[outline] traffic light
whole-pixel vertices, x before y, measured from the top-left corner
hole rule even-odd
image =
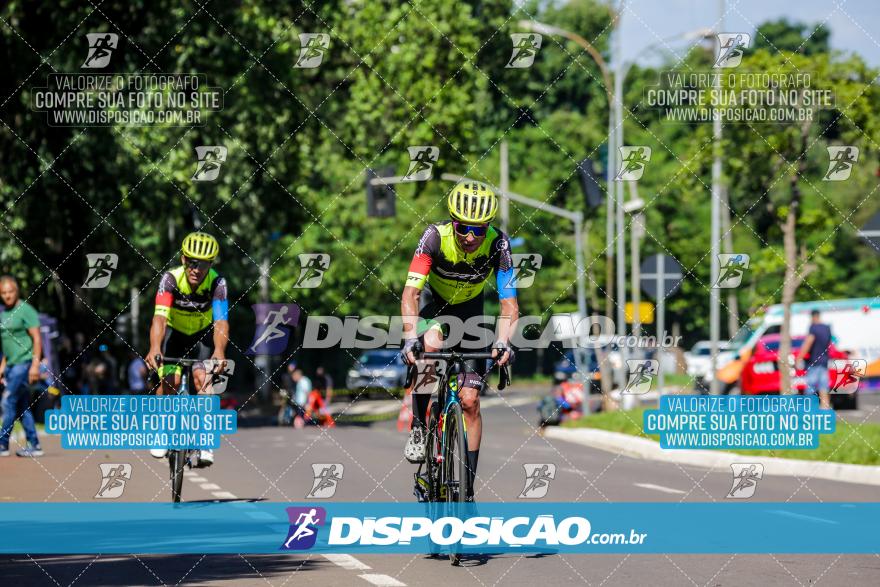
[[[367,217],[377,217],[381,218],[392,217],[396,216],[396,206],[395,208],[396,194],[392,185],[381,184],[373,185],[372,180],[377,177],[389,177],[393,176],[395,169],[393,166],[388,166],[375,171],[369,168],[366,171]]]
[[[581,188],[584,194],[585,200],[585,207],[592,209],[599,207],[603,203],[604,196],[598,182],[593,160],[587,157],[578,164],[578,175],[580,179]]]

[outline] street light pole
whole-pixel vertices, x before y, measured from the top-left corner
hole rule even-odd
[[[506,195],[509,188],[509,162],[508,141],[505,139],[500,142],[500,186],[502,191],[500,195],[500,204],[501,228],[503,232],[508,233],[509,217],[509,201]]]
[[[626,336],[625,307],[626,301],[625,280],[626,276],[625,259],[625,226],[623,204],[623,181],[616,181],[612,184],[615,191],[616,213],[616,271],[617,335]],[[624,5],[623,0],[617,15],[616,28],[613,41],[613,50],[615,70],[613,98],[613,118],[615,122],[614,148],[619,154],[619,149],[623,144],[623,129],[622,100],[623,70],[621,21]],[[617,381],[619,389],[623,389],[625,382],[625,369],[619,369]],[[621,346],[620,351],[623,365],[626,365],[627,354],[625,346]]]
[[[606,304],[605,315],[611,317],[614,292],[613,264],[615,255],[614,248],[614,207],[616,199],[614,192],[614,180],[616,173],[617,161],[617,142],[615,138],[618,128],[614,116],[614,84],[607,64],[599,51],[588,41],[578,34],[551,25],[530,20],[519,20],[518,26],[546,35],[557,35],[572,41],[584,49],[591,57],[597,65],[602,75],[609,108],[608,161],[606,171],[607,188],[606,209],[606,245],[605,249],[606,265]],[[619,31],[612,31],[612,36],[616,37],[620,35]]]
[[[722,125],[718,110],[716,107],[713,111],[713,152],[711,198],[711,270],[710,307],[710,337],[711,341],[710,374],[710,394],[717,395],[720,390],[719,382],[716,376],[718,359],[720,332],[720,290],[716,287],[720,272],[720,262],[719,258],[721,242],[720,230],[721,175],[722,171],[721,152]],[[720,16],[719,21],[723,30],[724,0],[719,0]],[[715,76],[713,88],[716,92],[720,92],[720,76]],[[720,38],[718,42],[720,52]]]

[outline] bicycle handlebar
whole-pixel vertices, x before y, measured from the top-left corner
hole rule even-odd
[[[463,361],[470,360],[482,360],[491,359],[496,366],[498,362],[494,360],[492,352],[476,352],[470,353],[448,352],[422,352],[416,357],[421,359],[459,360]],[[511,380],[508,365],[499,365],[499,380],[498,389],[503,390],[508,386]],[[416,373],[416,364],[408,366],[405,384],[405,388],[410,388],[413,384]]]
[[[443,359],[445,360],[459,358],[457,359],[466,360],[493,359],[493,356],[491,352],[474,352],[470,353],[448,352],[423,352],[419,357],[426,359]]]
[[[165,357],[157,354],[154,358],[157,364],[169,363],[176,364],[183,366],[191,366],[205,361],[202,359],[193,359],[185,358]]]

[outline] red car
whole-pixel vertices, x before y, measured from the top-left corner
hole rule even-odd
[[[740,381],[741,394],[780,394],[780,376],[777,361],[780,342],[780,335],[774,334],[761,337],[755,346],[754,350],[742,371]],[[806,390],[805,376],[807,372],[801,368],[793,372],[792,385],[800,394]],[[839,350],[832,343],[829,348],[828,359],[848,359],[847,354]],[[805,336],[792,337],[792,359],[803,343],[806,338]],[[829,361],[829,375],[830,381],[835,381],[837,372]],[[806,359],[810,356],[808,352]]]

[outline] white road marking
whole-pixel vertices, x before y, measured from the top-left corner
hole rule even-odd
[[[382,574],[362,574],[358,576],[375,585],[382,587],[406,587],[406,584],[399,581],[391,576]]]
[[[217,498],[226,499],[237,499],[237,496],[229,492],[223,491],[215,491],[211,494]]]
[[[563,467],[560,469],[563,473],[564,472],[572,473],[581,476],[583,476],[587,474],[586,472],[576,468],[570,467]]]
[[[676,489],[654,484],[646,483],[634,483],[635,486],[658,491],[666,493],[675,494],[684,494],[687,492],[680,490]]]
[[[200,483],[200,488],[204,490],[211,490],[211,491],[220,489],[220,486],[214,483],[202,483],[201,485]]]
[[[346,554],[325,554],[324,557],[329,561],[347,570],[369,570],[372,568],[350,555]]]
[[[198,476],[191,476],[193,477],[188,477],[189,480],[193,482],[200,483],[204,483],[208,481],[206,478]]]
[[[770,513],[783,516],[815,522],[825,523],[827,524],[838,525],[839,522],[832,520],[811,516],[796,513],[783,510],[770,510]]]

